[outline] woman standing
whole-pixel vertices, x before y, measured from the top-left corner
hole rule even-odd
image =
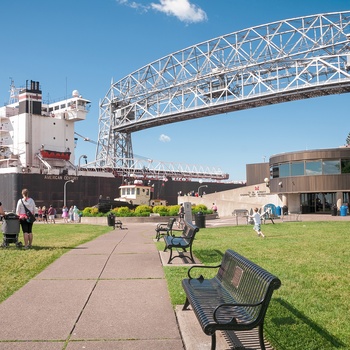
[[[64,223],[68,223],[68,207],[66,206],[65,205],[62,209],[62,218],[64,219]]]
[[[18,200],[16,210],[16,214],[19,215],[21,228],[23,233],[25,246],[26,247],[23,248],[28,249],[32,247],[33,235],[32,230],[33,224],[32,222],[28,222],[26,212],[24,206],[26,206],[28,210],[35,214],[35,203],[33,199],[28,197],[28,190],[23,188],[22,193],[22,198]]]

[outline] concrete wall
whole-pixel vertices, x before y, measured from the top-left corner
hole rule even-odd
[[[275,194],[271,194],[269,189],[264,182],[256,185],[243,187],[235,189],[204,195],[202,197],[184,196],[178,197],[178,203],[190,202],[195,205],[200,204],[205,204],[210,210],[214,202],[218,206],[218,212],[220,217],[227,217],[232,216],[232,212],[236,209],[245,209],[249,210],[256,207],[261,208],[267,204],[273,204],[281,207],[286,203],[283,203],[282,198]]]

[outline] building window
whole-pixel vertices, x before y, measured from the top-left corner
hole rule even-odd
[[[280,164],[279,169],[279,175],[280,179],[282,177],[289,177],[290,175],[290,163],[285,163],[287,164]]]
[[[313,161],[311,162],[306,162],[305,169],[305,175],[322,175],[322,166],[321,161]]]
[[[350,160],[342,160],[341,163],[341,173],[350,173]]]
[[[291,176],[300,176],[304,175],[304,162],[296,162],[291,164]]]
[[[340,174],[341,172],[340,166],[340,162],[339,160],[335,160],[333,161],[324,161],[323,164],[323,173],[324,175],[331,174]]]
[[[278,178],[279,176],[279,168],[278,166],[274,166],[270,168],[270,176],[273,178]]]

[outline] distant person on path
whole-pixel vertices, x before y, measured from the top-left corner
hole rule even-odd
[[[68,222],[74,222],[74,215],[73,206],[71,206],[69,210],[68,215],[69,217]]]
[[[16,208],[16,214],[19,215],[20,221],[20,223],[22,230],[24,238],[25,249],[30,249],[32,246],[33,239],[33,235],[32,231],[33,223],[27,221],[27,217],[26,212],[24,206],[26,206],[28,210],[30,210],[34,216],[35,212],[35,203],[33,199],[28,197],[28,190],[23,188],[22,193],[22,198],[18,200]]]
[[[42,210],[42,220],[44,223],[48,223],[48,212],[45,205],[44,207],[43,205]]]
[[[68,223],[68,211],[69,211],[67,206],[64,206],[62,209],[62,217],[64,221],[64,223]]]
[[[54,223],[55,225],[55,210],[51,204],[48,210],[48,212],[50,223]]]
[[[217,211],[217,207],[214,202],[211,209],[213,210],[214,213],[218,212]]]
[[[265,238],[265,236],[261,230],[261,216],[258,212],[258,208],[256,208],[254,209],[254,213],[255,214],[248,216],[252,218],[254,222],[254,226],[253,228],[257,233],[258,236],[263,236],[261,237]]]
[[[184,220],[184,208],[183,203],[181,203],[178,211],[179,218],[177,222],[177,224],[179,228],[183,228],[185,223]]]
[[[5,213],[2,206],[2,204],[0,201],[0,215],[5,215]]]
[[[73,221],[75,222],[79,222],[79,210],[75,205],[73,208]]]

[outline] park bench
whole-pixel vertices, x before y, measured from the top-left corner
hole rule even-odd
[[[249,215],[249,211],[245,209],[237,209],[233,211],[232,214],[236,219],[236,225],[238,225],[238,220],[240,217],[245,218],[246,224],[248,224]]]
[[[165,244],[164,252],[170,249],[170,254],[168,264],[176,257],[182,257],[182,255],[177,255],[173,256],[173,249],[179,250],[180,248],[183,252],[187,252],[188,248],[190,253],[190,258],[193,263],[195,263],[192,252],[192,247],[196,234],[199,230],[199,228],[191,223],[185,222],[185,225],[182,231],[180,236],[169,235],[163,236]]]
[[[156,233],[156,238],[158,242],[159,240],[161,235],[172,235],[173,227],[174,224],[176,220],[176,218],[169,218],[168,223],[158,223],[155,229]]]
[[[188,278],[182,280],[182,285],[186,295],[186,300],[182,310],[187,310],[190,304],[205,334],[210,335],[212,338],[211,350],[216,349],[216,331],[241,331],[252,330],[258,327],[259,333],[259,340],[261,349],[265,350],[263,335],[263,327],[264,319],[273,291],[277,289],[281,286],[281,281],[276,277],[246,258],[231,250],[227,250],[224,255],[221,264],[217,266],[203,266],[195,265],[188,270]],[[210,279],[204,279],[202,275],[198,278],[193,278],[191,274],[193,269],[201,268],[218,269],[216,276]]]

